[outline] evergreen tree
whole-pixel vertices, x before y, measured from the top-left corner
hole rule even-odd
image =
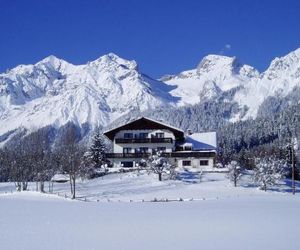
[[[90,162],[92,168],[96,169],[99,168],[104,167],[108,162],[107,158],[106,157],[107,148],[104,142],[104,139],[103,134],[98,131],[97,130],[92,139],[92,142],[90,147],[86,155],[86,158],[88,162]]]

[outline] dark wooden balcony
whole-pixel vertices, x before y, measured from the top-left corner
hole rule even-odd
[[[107,153],[106,156],[108,158],[148,158],[150,155],[150,153]]]
[[[193,151],[191,152],[169,152],[171,153],[163,152],[162,155],[164,157],[183,158],[194,157],[198,158],[203,157],[215,157],[216,155],[216,153],[212,151],[210,152]],[[107,153],[106,156],[108,158],[148,158],[150,155],[150,153]]]
[[[136,143],[173,143],[173,139],[171,138],[156,138],[152,137],[154,138],[116,138],[115,141],[116,144],[122,144],[131,143],[129,144]]]
[[[162,156],[167,157],[180,158],[197,157],[195,158],[206,157],[215,157],[216,155],[217,154],[213,151],[209,152],[197,151],[185,152],[181,151],[183,152],[175,152],[167,153],[163,153]]]

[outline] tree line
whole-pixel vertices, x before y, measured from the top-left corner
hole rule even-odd
[[[36,182],[38,191],[45,192],[45,182],[50,182],[53,176],[59,173],[65,174],[69,176],[70,188],[72,198],[76,198],[76,180],[80,177],[87,178],[91,178],[96,176],[100,173],[99,169],[106,167],[108,162],[105,156],[107,149],[101,138],[103,136],[99,130],[96,131],[89,146],[80,142],[80,138],[76,126],[69,126],[65,131],[59,142],[53,143],[52,138],[47,129],[41,129],[28,135],[14,143],[0,149],[0,182],[9,181],[14,182],[17,191],[24,191],[28,189],[28,182]]]

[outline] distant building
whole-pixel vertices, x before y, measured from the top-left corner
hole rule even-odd
[[[121,166],[125,168],[134,167],[140,160],[148,157],[149,155],[158,151],[162,152],[163,156],[169,158],[170,162],[180,167],[192,167],[196,168],[207,167],[214,167],[217,151],[216,132],[200,133],[193,133],[189,130],[186,134],[181,130],[158,121],[157,121],[144,117],[138,119],[113,129],[105,132],[104,135],[110,139],[113,143],[113,153],[108,153],[107,158],[116,166]]]

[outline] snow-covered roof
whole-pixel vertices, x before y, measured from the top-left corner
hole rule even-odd
[[[217,143],[216,132],[206,132],[202,133],[194,133],[190,135],[186,135],[185,140],[185,144],[193,144],[193,150],[216,150],[217,146]]]

